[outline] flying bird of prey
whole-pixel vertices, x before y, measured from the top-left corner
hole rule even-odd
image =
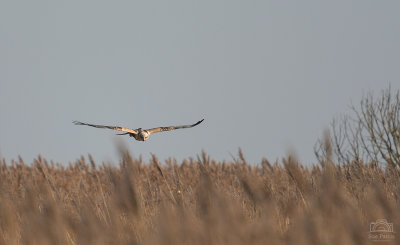
[[[125,132],[117,135],[127,135],[127,133],[130,137],[134,137],[136,140],[141,141],[146,141],[150,135],[150,134],[159,132],[175,130],[176,129],[186,128],[190,128],[199,125],[205,119],[203,119],[192,125],[172,126],[164,127],[160,127],[148,129],[141,129],[143,128],[133,129],[125,128],[117,126],[112,126],[98,125],[85,123],[77,121],[72,122],[76,125],[84,125],[99,128],[103,128],[115,130]]]

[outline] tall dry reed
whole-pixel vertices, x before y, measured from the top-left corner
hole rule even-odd
[[[258,165],[249,164],[240,150],[238,159],[231,162],[217,162],[204,152],[195,159],[187,159],[180,163],[171,158],[162,163],[154,154],[150,162],[145,163],[139,158],[134,158],[125,150],[121,150],[121,161],[119,166],[95,163],[91,156],[82,158],[67,166],[50,163],[40,156],[30,164],[25,164],[22,159],[8,163],[2,159],[0,166],[0,244],[200,244],[376,244],[371,240],[370,223],[382,218],[393,224],[394,231],[400,230],[400,182],[399,177],[393,169],[357,161],[341,167],[330,162],[307,168],[303,166],[293,157],[284,158],[281,163],[272,164],[265,159]],[[400,235],[392,232],[386,244],[400,242]]]

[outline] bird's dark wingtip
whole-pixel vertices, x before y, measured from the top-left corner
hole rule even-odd
[[[83,125],[83,123],[75,120],[75,121],[72,122],[73,124],[78,125]]]
[[[197,126],[198,125],[204,121],[204,119],[203,119],[199,121],[192,126]]]

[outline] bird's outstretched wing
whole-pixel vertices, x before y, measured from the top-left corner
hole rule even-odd
[[[191,125],[174,126],[163,127],[159,127],[145,130],[150,133],[150,134],[159,132],[175,130],[176,129],[186,128],[190,128],[198,125],[202,122],[203,122],[204,118],[196,123]]]
[[[138,132],[137,130],[129,129],[130,128],[125,128],[117,126],[112,126],[98,125],[85,123],[77,121],[74,121],[72,122],[76,125],[84,125],[99,128],[103,128],[115,130],[129,133],[133,134],[137,134]]]

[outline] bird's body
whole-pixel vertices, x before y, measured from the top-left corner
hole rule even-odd
[[[201,123],[204,119],[203,119],[192,125],[172,126],[164,127],[160,127],[148,129],[141,129],[143,128],[133,129],[125,128],[117,126],[110,126],[91,124],[81,122],[77,121],[72,122],[76,125],[84,125],[99,128],[103,128],[115,130],[125,132],[117,135],[126,135],[128,134],[129,136],[134,138],[139,141],[146,141],[150,135],[150,134],[159,132],[175,130],[175,129],[186,128],[190,128],[196,126]]]
[[[140,128],[138,128],[138,134],[130,134],[130,136],[135,138],[136,140],[141,141],[146,141],[148,138],[150,134],[147,130],[143,130]]]

